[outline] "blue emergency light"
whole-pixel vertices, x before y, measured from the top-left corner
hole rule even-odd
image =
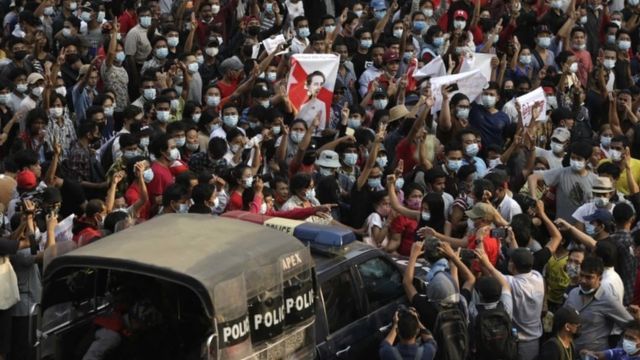
[[[299,240],[305,243],[321,246],[330,247],[341,247],[356,241],[356,235],[350,230],[345,228],[334,226],[317,224],[301,221],[255,214],[244,211],[231,211],[221,215],[224,217],[234,218],[239,220],[263,224],[265,226],[291,234]]]

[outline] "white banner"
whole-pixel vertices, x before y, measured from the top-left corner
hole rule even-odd
[[[534,90],[517,98],[516,100],[519,105],[523,120],[523,125],[528,126],[532,119],[532,108],[536,102],[542,102],[543,106],[537,121],[544,121],[546,118],[546,113],[547,109],[546,98],[542,87],[539,87]]]
[[[494,54],[474,53],[469,56],[465,56],[459,72],[459,73],[475,70],[479,70],[488,82],[491,78],[491,61],[495,56]]]
[[[427,64],[415,72],[413,75],[414,78],[419,80],[428,77],[432,77],[436,76],[437,77],[446,75],[446,69],[443,61],[440,55],[439,55],[433,59]]]
[[[458,86],[458,90],[454,91],[449,94],[450,99],[456,93],[460,92],[466,95],[470,100],[472,102],[482,94],[482,91],[488,82],[480,70],[474,70],[474,71],[438,77],[431,78],[430,82],[432,93],[435,99],[434,105],[432,109],[432,115],[441,110],[442,102],[441,86],[446,85],[455,84]]]
[[[277,49],[278,45],[282,43],[286,43],[286,39],[285,39],[284,35],[281,34],[276,36],[268,38],[262,41],[262,45],[263,44],[268,55],[272,54],[271,53]]]

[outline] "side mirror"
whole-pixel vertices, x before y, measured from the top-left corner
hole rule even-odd
[[[40,338],[39,334],[40,328],[40,303],[34,303],[31,307],[29,312],[28,327],[28,337],[29,345],[35,348],[39,346]]]

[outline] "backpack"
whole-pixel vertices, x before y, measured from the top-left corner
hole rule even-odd
[[[474,333],[476,355],[478,359],[513,360],[518,359],[518,352],[517,335],[513,333],[513,329],[512,320],[506,312],[501,301],[494,309],[487,309],[481,305],[477,305],[478,314],[475,320]]]
[[[424,349],[422,346],[418,346],[416,350],[414,360],[418,360],[422,359],[422,354],[423,356]],[[394,346],[392,348],[392,353],[395,359],[398,360],[404,360],[398,349]]]
[[[441,360],[466,360],[469,346],[469,341],[467,323],[466,317],[461,309],[460,302],[456,303],[434,303],[437,314],[434,324],[434,338],[438,346],[437,353],[435,358]]]

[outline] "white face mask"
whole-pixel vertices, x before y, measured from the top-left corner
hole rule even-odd
[[[637,345],[634,341],[627,339],[623,339],[622,347],[624,351],[627,355],[633,355],[637,353],[638,351]]]
[[[570,72],[573,73],[577,73],[579,69],[578,63],[576,62],[575,62],[570,65]]]
[[[63,108],[61,107],[53,107],[55,108],[50,108],[50,116],[57,118],[61,117],[63,114]]]
[[[584,161],[570,160],[570,165],[573,170],[577,172],[583,170],[585,167],[585,163]]]
[[[62,86],[58,87],[57,87],[55,91],[60,95],[64,97],[66,97],[67,93],[66,87]]]
[[[621,161],[622,159],[622,152],[612,149],[609,151],[609,156],[612,161],[617,162]]]
[[[174,148],[170,150],[169,157],[171,161],[175,161],[180,157],[180,153],[178,149],[176,148]]]

